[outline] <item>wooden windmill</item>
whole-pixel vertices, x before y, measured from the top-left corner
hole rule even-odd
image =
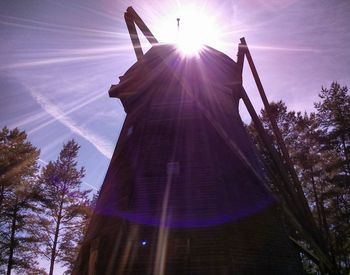
[[[91,221],[75,267],[75,274],[302,274],[302,266],[298,254],[298,249],[315,261],[323,272],[334,272],[325,244],[317,228],[276,123],[271,115],[268,101],[244,37],[239,45],[237,62],[215,49],[205,46],[198,57],[183,57],[175,45],[160,44],[134,10],[130,6],[124,16],[138,61],[120,78],[120,83],[111,87],[109,95],[120,99],[127,115],[104,181],[93,217]],[[271,143],[242,85],[242,72],[245,56],[251,69],[278,143],[278,151]],[[276,191],[272,191],[265,176],[270,172],[261,162],[240,118],[238,107],[240,98],[244,102],[252,118],[256,129],[276,168],[269,176]],[[151,49],[144,55],[136,29],[136,25],[152,45]],[[287,228],[281,216],[289,222]]]

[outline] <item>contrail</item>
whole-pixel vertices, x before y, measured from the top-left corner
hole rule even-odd
[[[31,88],[30,92],[33,97],[42,108],[48,113],[52,116],[71,130],[71,131],[85,139],[89,142],[101,153],[106,157],[110,159],[112,154],[113,149],[113,145],[108,141],[97,135],[93,132],[83,127],[79,126],[58,107],[41,95],[35,92]]]

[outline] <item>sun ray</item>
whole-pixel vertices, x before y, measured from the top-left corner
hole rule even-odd
[[[254,49],[270,51],[275,51],[294,52],[305,52],[318,53],[322,52],[321,50],[314,48],[296,47],[289,47],[277,46],[259,45],[253,45],[255,44],[251,45],[250,44],[249,48]]]
[[[109,59],[117,57],[123,56],[123,53],[115,53],[113,54],[107,54],[109,55],[104,54],[96,55],[84,56],[62,57],[50,57],[33,60],[22,62],[14,63],[6,65],[0,67],[0,70],[8,69],[32,67],[45,66],[66,63],[79,62],[91,60],[98,60]]]
[[[0,22],[0,24],[16,27],[18,27],[29,30],[37,30],[44,31],[61,33],[70,34],[75,34],[81,36],[87,35],[88,36],[106,37],[117,38],[129,38],[128,34],[124,32],[118,32],[95,29],[90,28],[76,27],[60,24],[51,23],[32,19],[27,19],[16,17],[10,16],[0,15],[0,18],[4,18]]]

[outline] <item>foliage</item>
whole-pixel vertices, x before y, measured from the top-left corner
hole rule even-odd
[[[24,132],[17,129],[10,130],[5,127],[0,133],[0,181],[1,185],[0,216],[0,264],[2,271],[7,270],[7,274],[11,274],[12,270],[23,273],[39,272],[38,265],[35,252],[38,241],[31,233],[30,229],[33,223],[33,219],[37,210],[37,206],[36,202],[41,194],[36,180],[36,174],[38,169],[37,162],[40,152],[27,141],[27,136]]]
[[[322,195],[326,208],[325,210],[328,216],[330,224],[330,230],[332,234],[331,244],[335,252],[335,259],[340,270],[344,270],[344,273],[350,273],[350,177],[350,161],[349,157],[350,141],[350,98],[347,87],[341,87],[337,82],[331,84],[330,90],[323,87],[319,96],[321,101],[315,104],[317,111],[317,117],[321,127],[325,132],[323,137],[324,141],[324,150],[332,152],[331,160],[325,163],[324,168],[327,172],[325,180],[328,188]]]
[[[317,112],[308,114],[299,112],[289,111],[283,102],[271,103],[272,114],[280,129],[303,189],[316,222],[326,241],[330,252],[341,274],[348,274],[350,267],[350,167],[349,159],[350,137],[350,98],[346,87],[342,87],[336,82],[331,84],[330,89],[322,88],[319,102],[315,104]],[[270,157],[259,138],[252,124],[247,127],[254,139],[259,151],[267,166],[267,170],[273,173],[275,168]],[[275,147],[279,150],[274,138],[266,112],[262,110],[260,118]],[[314,269],[308,261],[304,261],[307,265],[310,272]],[[279,192],[278,188],[273,190]]]
[[[43,191],[45,199],[42,203],[43,213],[40,217],[39,222],[41,229],[38,233],[38,237],[42,238],[41,254],[50,261],[50,274],[53,273],[55,263],[58,262],[65,266],[71,271],[77,252],[77,247],[81,240],[84,233],[83,230],[90,212],[88,195],[91,190],[83,191],[80,190],[81,180],[84,175],[84,168],[78,169],[76,160],[79,148],[79,145],[73,140],[64,144],[57,160],[53,162],[51,161],[44,167],[40,176],[40,183],[44,186]]]
[[[320,95],[321,101],[315,104],[318,114],[317,114],[320,124],[326,131],[326,135],[328,143],[335,148],[343,160],[341,170],[349,176],[350,174],[350,161],[349,157],[350,141],[350,98],[347,87],[342,87],[336,82],[331,84],[330,89],[322,88]]]
[[[27,141],[26,133],[17,129],[10,130],[5,127],[0,132],[0,273],[11,274],[12,270],[20,274],[48,274],[37,266],[40,255],[50,262],[49,274],[53,274],[55,263],[59,263],[67,268],[67,275],[72,271],[77,252],[84,236],[97,195],[90,201],[88,197],[90,190],[81,191],[81,181],[85,173],[84,168],[78,168],[77,159],[79,146],[73,139],[64,144],[57,160],[49,162],[42,170],[39,176],[37,163],[40,151]],[[334,81],[329,88],[322,87],[314,113],[305,113],[289,111],[283,102],[271,103],[271,111],[280,129],[314,218],[326,242],[327,246],[340,274],[349,274],[350,270],[350,123],[350,98],[347,87],[343,87]],[[273,185],[273,175],[277,174],[271,158],[264,147],[252,124],[248,128],[266,165],[266,171],[270,178],[270,184],[275,192],[282,192]],[[279,151],[266,112],[262,110],[260,118],[267,133],[275,148]],[[316,266],[302,255],[307,274],[315,274],[319,271]],[[298,234],[292,236],[298,239]]]

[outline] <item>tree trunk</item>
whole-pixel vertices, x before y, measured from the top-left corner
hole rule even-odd
[[[0,183],[1,184],[0,191],[0,214],[2,210],[2,206],[4,197],[5,188],[4,183]]]
[[[341,139],[342,145],[344,151],[344,155],[346,163],[347,170],[347,174],[350,175],[350,163],[349,158],[347,152],[346,144],[344,135],[341,135]]]
[[[13,264],[13,256],[15,245],[15,240],[16,224],[18,208],[17,207],[17,201],[16,199],[15,209],[14,207],[12,218],[11,232],[9,248],[9,256],[7,268],[7,275],[10,275],[12,270]]]
[[[311,175],[311,179],[312,187],[314,195],[314,197],[316,205],[317,213],[318,217],[318,221],[320,229],[322,229],[322,222],[321,213],[320,204],[318,196],[315,182],[314,175],[313,167],[310,168]]]
[[[59,238],[60,225],[62,217],[63,202],[63,198],[62,197],[60,204],[59,212],[56,225],[55,233],[53,242],[53,246],[51,251],[50,268],[49,275],[53,275],[55,261],[57,250],[58,236]]]
[[[326,239],[328,246],[334,265],[336,265],[335,252],[335,251],[334,247],[332,243],[331,234],[329,226],[327,219],[326,212],[325,214],[324,200],[322,195],[321,193],[320,200],[320,208],[322,217],[322,221],[324,229],[325,235],[326,235]]]

